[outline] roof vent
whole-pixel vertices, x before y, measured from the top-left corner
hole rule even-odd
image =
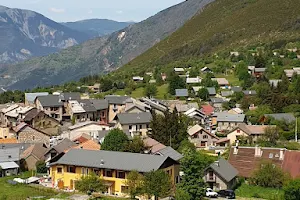
[[[101,159],[100,164],[101,166],[104,165],[104,161],[105,160]]]

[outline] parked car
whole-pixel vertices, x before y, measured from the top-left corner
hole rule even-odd
[[[213,191],[211,188],[207,188],[206,191],[206,197],[213,198],[217,198],[218,197],[218,193]]]
[[[218,192],[218,196],[221,197],[229,199],[235,199],[235,194],[233,190],[221,190]]]

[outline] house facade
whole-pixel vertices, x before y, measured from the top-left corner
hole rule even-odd
[[[93,138],[97,139],[97,138],[99,131],[103,131],[110,130],[110,129],[109,125],[105,124],[98,123],[96,122],[88,121],[86,122],[78,123],[78,124],[71,126],[68,128],[69,130],[67,134],[69,134],[65,137],[70,139],[71,140],[72,140],[78,137],[83,134],[86,134]]]
[[[54,118],[59,121],[62,121],[63,117],[64,109],[64,105],[63,101],[60,97],[59,95],[50,95],[46,96],[38,96],[35,100],[35,107],[38,109],[43,111],[48,115]]]
[[[214,117],[216,117],[216,122],[217,130],[220,131],[230,131],[236,128],[240,124],[244,123],[245,121],[245,114],[232,114],[224,112],[220,112],[222,113],[216,113],[215,112]]]
[[[5,148],[0,149],[0,177],[15,175],[17,175],[19,170],[19,165],[20,157],[19,152],[20,154],[20,149],[15,147],[16,148]]]
[[[117,114],[124,112],[126,105],[126,100],[130,98],[131,97],[125,96],[109,95],[104,98],[108,101],[109,107],[108,111],[109,115],[108,119],[109,123],[113,121]]]
[[[50,173],[54,186],[61,189],[68,189],[72,190],[76,188],[76,181],[81,179],[82,176],[86,176],[92,173],[94,173],[102,179],[107,187],[107,193],[122,196],[127,196],[126,191],[127,187],[126,180],[129,172],[135,170],[142,174],[154,170],[162,169],[169,174],[172,181],[174,184],[179,178],[179,163],[168,157],[158,155],[136,154],[123,152],[103,151],[98,151],[78,149],[72,149],[57,161],[51,164]]]
[[[211,146],[215,146],[217,141],[219,140],[219,138],[213,134],[204,129],[204,128],[197,124],[198,125],[195,125],[188,130],[189,138],[190,142],[194,144],[197,148],[207,148]]]

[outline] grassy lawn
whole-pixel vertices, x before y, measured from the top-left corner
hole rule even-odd
[[[144,96],[144,87],[140,87],[140,88],[135,89],[137,90],[132,91],[132,94],[130,96],[134,98],[139,98]]]
[[[68,196],[68,194],[61,194],[51,189],[38,187],[33,187],[26,185],[22,184],[12,185],[6,182],[9,180],[11,180],[15,177],[2,177],[4,178],[0,178],[0,199],[11,200],[23,200],[27,198],[28,197],[42,197],[46,198],[57,197],[64,198]],[[24,178],[22,177],[27,177],[27,173],[26,175],[20,176],[18,177]]]
[[[160,99],[164,99],[166,93],[167,95],[168,91],[168,84],[165,84],[157,87],[158,92],[157,93],[156,98]]]
[[[265,188],[258,186],[251,186],[244,183],[239,188],[235,190],[236,195],[240,197],[249,198],[258,198],[272,200],[284,200],[284,196],[283,198],[284,193],[283,190],[276,189],[270,188]]]
[[[223,74],[215,74],[215,77],[218,78],[225,78],[230,82],[228,83],[232,86],[240,86],[241,84],[241,83],[237,77],[232,73],[232,74],[225,75]]]

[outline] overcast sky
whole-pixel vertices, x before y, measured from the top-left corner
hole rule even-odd
[[[185,0],[0,0],[0,5],[15,8],[27,9],[35,11],[40,13],[53,20],[59,22],[74,21],[78,20],[94,18],[111,19],[119,21],[140,21],[145,19],[166,8],[184,1]]]

